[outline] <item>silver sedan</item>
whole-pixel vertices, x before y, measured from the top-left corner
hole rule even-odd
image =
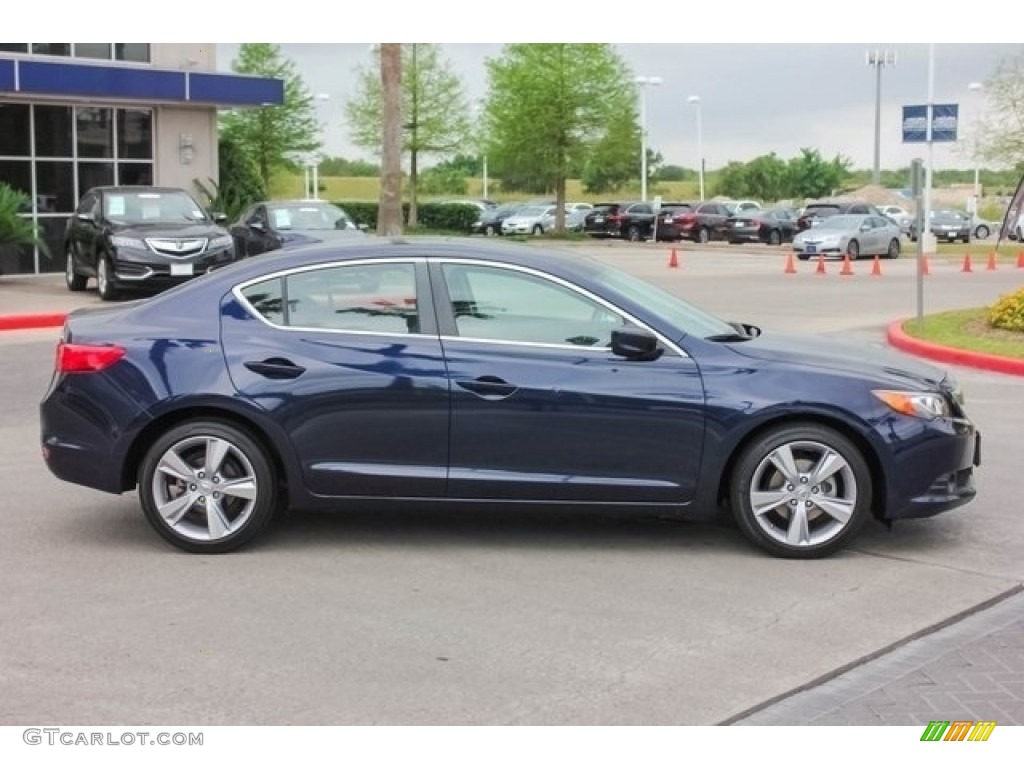
[[[799,259],[805,260],[818,255],[848,255],[852,261],[862,256],[878,255],[889,258],[898,258],[900,251],[900,228],[888,219],[875,215],[841,214],[827,217],[819,225],[798,234],[793,240],[793,249]]]

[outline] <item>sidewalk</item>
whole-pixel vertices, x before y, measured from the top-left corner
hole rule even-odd
[[[100,301],[94,287],[80,293],[71,293],[66,287],[63,273],[26,276],[0,276],[0,316],[28,314],[67,312],[87,305],[99,305]]]
[[[1012,595],[932,633],[920,637],[807,690],[800,691],[723,723],[731,725],[786,726],[815,725],[904,725],[925,726],[932,720],[996,721],[999,725],[1024,725],[1024,593],[1018,590]]]

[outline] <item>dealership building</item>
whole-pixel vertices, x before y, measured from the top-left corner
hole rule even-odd
[[[217,144],[217,109],[254,108],[283,103],[284,84],[281,80],[216,72],[215,44],[111,43],[60,44],[0,43],[0,182],[26,193],[32,204],[23,214],[35,221],[51,255],[35,247],[0,247],[0,273],[7,275],[59,271],[64,269],[64,229],[82,194],[91,187],[116,184],[173,186],[197,192],[193,182],[218,179]]]

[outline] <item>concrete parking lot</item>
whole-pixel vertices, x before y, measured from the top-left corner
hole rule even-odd
[[[384,514],[289,515],[249,549],[226,556],[190,556],[169,548],[144,521],[133,493],[119,498],[64,484],[51,477],[39,457],[37,406],[50,374],[56,330],[1,333],[0,483],[6,535],[0,541],[0,573],[7,597],[0,632],[0,723],[108,724],[710,724],[722,722],[1019,587],[1024,578],[1024,525],[1015,481],[1024,419],[1020,379],[958,368],[970,413],[984,434],[978,499],[966,508],[893,528],[870,524],[850,549],[823,561],[795,562],[772,559],[751,548],[733,528],[650,518],[558,514],[412,514],[397,508]],[[594,244],[562,246],[616,264],[724,317],[755,323],[768,332],[802,332],[882,346],[886,322],[916,311],[913,260],[882,261],[882,276],[870,276],[870,262],[857,262],[854,276],[841,276],[835,260],[818,276],[813,263],[798,262],[798,274],[783,274],[784,250],[681,246],[678,269],[668,268],[668,245]],[[926,311],[983,305],[1024,283],[1024,270],[960,272],[959,261],[934,262],[926,284]],[[98,304],[94,292],[72,297],[57,277],[0,280],[0,314]]]

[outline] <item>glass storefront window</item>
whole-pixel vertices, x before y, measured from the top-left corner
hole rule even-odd
[[[146,63],[150,62],[150,44],[140,43],[114,43],[115,55],[115,59],[121,61],[142,62]]]
[[[78,157],[103,158],[110,158],[114,157],[112,109],[106,108],[98,108],[89,107],[76,109]]]
[[[111,43],[75,43],[75,56],[80,58],[111,59]]]
[[[72,213],[77,203],[74,186],[74,162],[37,160],[36,165],[36,193],[40,211],[59,213]]]
[[[6,246],[0,245],[0,274],[30,274],[35,272],[34,251],[33,246]]]
[[[118,157],[122,159],[152,159],[152,112],[145,110],[118,109],[117,117]]]
[[[99,163],[91,162],[80,162],[78,168],[78,193],[76,197],[76,202],[90,189],[97,186],[108,186],[114,184],[114,164],[110,162]]]
[[[0,52],[23,53],[28,53],[28,43],[0,43]]]
[[[145,186],[149,186],[153,184],[153,168],[151,163],[118,163],[118,184],[135,186],[140,185]]]
[[[39,43],[32,43],[32,53],[35,54],[57,56],[70,56],[71,50],[71,45],[66,43],[51,44]]]
[[[30,107],[26,104],[20,104],[0,102],[0,156],[26,157],[30,156]]]
[[[0,182],[5,184],[31,197],[31,162],[27,160],[0,160]]]
[[[62,271],[65,263],[63,258],[64,238],[69,216],[60,217],[39,217],[38,222],[38,230],[41,237],[47,244],[49,249],[49,255],[40,248],[39,252],[39,272],[55,272]]]
[[[73,156],[72,135],[72,108],[65,106],[36,105],[34,119],[35,141],[35,151],[37,157],[52,157],[69,158]]]

